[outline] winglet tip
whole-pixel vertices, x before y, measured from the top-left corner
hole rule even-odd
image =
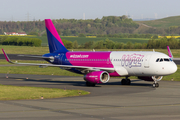
[[[169,57],[172,58],[173,58],[173,56],[169,47],[170,46],[167,46],[168,52]]]
[[[5,52],[3,48],[2,50],[4,55],[7,61],[10,62],[9,58]]]

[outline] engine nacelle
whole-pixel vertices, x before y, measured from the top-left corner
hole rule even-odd
[[[138,76],[138,80],[139,79],[146,81],[159,81],[164,77],[162,76]]]
[[[98,83],[107,83],[108,82],[110,77],[109,78],[109,73],[105,71],[93,71],[95,72],[86,73],[88,74],[84,75],[84,80],[88,82],[97,84]]]

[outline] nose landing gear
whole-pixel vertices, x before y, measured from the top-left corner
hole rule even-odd
[[[152,78],[154,81],[153,86],[154,88],[158,88],[159,86],[158,80],[159,81],[164,77],[162,76],[152,76]]]
[[[159,83],[157,83],[156,80],[153,84],[154,89],[155,88],[159,87]]]

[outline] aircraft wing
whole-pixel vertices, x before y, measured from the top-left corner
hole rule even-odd
[[[50,64],[42,64],[28,63],[24,63],[12,62],[9,58],[8,56],[2,48],[2,50],[4,55],[7,61],[8,62],[14,64],[24,65],[31,66],[47,67],[59,67],[63,69],[66,69],[75,68],[79,70],[84,73],[86,73],[88,70],[88,72],[95,71],[99,71],[101,70],[106,71],[110,73],[114,72],[115,70],[114,68],[110,68],[96,67],[81,66],[64,65]],[[47,59],[52,59],[50,58],[46,58],[42,57],[40,58]]]

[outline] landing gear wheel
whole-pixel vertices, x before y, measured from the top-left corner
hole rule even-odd
[[[131,83],[130,79],[122,79],[121,82],[122,85],[130,85]]]
[[[86,81],[86,86],[93,87],[96,85],[95,83],[87,82]]]
[[[159,87],[159,83],[153,83],[153,87],[155,88],[156,86],[156,88]]]
[[[127,85],[130,85],[131,83],[130,79],[127,79]]]
[[[159,87],[159,83],[156,83],[156,87]]]
[[[125,79],[122,79],[121,81],[121,85],[125,85]]]

